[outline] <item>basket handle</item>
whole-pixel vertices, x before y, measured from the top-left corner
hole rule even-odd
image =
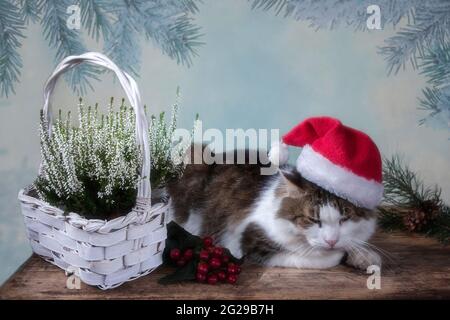
[[[59,76],[69,69],[74,67],[84,62],[104,67],[114,72],[123,88],[130,103],[134,110],[136,118],[136,140],[143,153],[143,162],[140,174],[141,179],[138,185],[138,192],[137,196],[140,202],[144,201],[150,204],[151,193],[150,176],[151,165],[149,140],[148,135],[148,122],[142,105],[140,93],[137,85],[135,81],[130,75],[123,71],[113,62],[103,54],[95,52],[88,52],[77,56],[68,56],[58,64],[46,83],[44,89],[44,101],[43,114],[47,121],[49,126],[49,132],[51,135],[51,114],[50,101],[51,95],[54,89]]]

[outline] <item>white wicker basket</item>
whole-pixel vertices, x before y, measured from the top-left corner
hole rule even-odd
[[[126,215],[109,221],[93,219],[86,219],[75,213],[66,214],[61,210],[31,195],[31,187],[21,190],[18,197],[20,201],[29,240],[34,252],[50,262],[69,272],[75,272],[84,283],[104,289],[114,288],[127,281],[132,280],[149,273],[162,263],[162,257],[166,236],[166,225],[169,219],[168,212],[169,205],[167,201],[151,205],[150,166],[150,157],[148,135],[148,123],[141,102],[140,95],[136,82],[126,73],[122,71],[110,60],[100,53],[90,52],[77,56],[70,56],[63,60],[57,67],[46,83],[44,91],[44,113],[51,127],[50,108],[50,97],[59,76],[67,70],[83,62],[99,65],[113,71],[121,84],[136,114],[136,133],[137,141],[143,152],[143,166],[140,173],[142,178],[139,183],[136,204],[132,211]]]

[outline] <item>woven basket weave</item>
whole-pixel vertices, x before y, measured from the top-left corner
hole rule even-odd
[[[122,71],[110,60],[100,53],[90,52],[77,56],[70,56],[63,60],[57,67],[46,83],[44,91],[44,113],[51,128],[50,97],[59,76],[67,70],[84,62],[102,66],[114,72],[123,88],[136,114],[136,137],[143,154],[143,163],[141,171],[135,207],[126,215],[109,221],[94,219],[87,219],[75,213],[67,213],[33,196],[32,187],[22,189],[18,196],[27,230],[27,234],[34,252],[50,262],[71,273],[75,273],[84,283],[97,286],[102,289],[108,289],[116,287],[123,283],[148,274],[162,263],[162,254],[167,234],[166,225],[169,219],[168,212],[169,202],[158,199],[159,203],[151,204],[150,168],[150,156],[148,136],[148,123],[143,109],[137,84],[128,74]]]

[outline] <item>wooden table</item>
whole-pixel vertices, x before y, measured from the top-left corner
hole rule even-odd
[[[391,254],[396,260],[381,271],[381,289],[368,290],[366,282],[369,275],[345,266],[339,266],[329,270],[307,270],[276,268],[265,268],[257,266],[244,265],[238,285],[219,285],[215,286],[187,283],[164,286],[157,284],[157,279],[171,271],[166,268],[160,268],[150,275],[125,284],[113,290],[105,291],[82,284],[80,290],[66,289],[66,278],[63,271],[33,255],[0,289],[0,299],[238,299],[351,299],[450,298],[450,246],[445,247],[433,239],[399,233],[388,234],[380,233],[374,238],[374,243]]]

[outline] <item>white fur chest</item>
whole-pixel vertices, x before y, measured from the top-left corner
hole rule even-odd
[[[277,213],[280,207],[281,199],[276,197],[275,192],[280,180],[276,178],[261,194],[255,203],[248,217],[238,224],[234,226],[229,226],[222,237],[221,244],[229,248],[233,255],[238,257],[242,257],[241,242],[242,234],[250,223],[255,223],[262,229],[271,240],[279,244],[286,249],[294,251],[299,249],[299,242],[301,236],[296,228],[288,221],[277,217]]]

